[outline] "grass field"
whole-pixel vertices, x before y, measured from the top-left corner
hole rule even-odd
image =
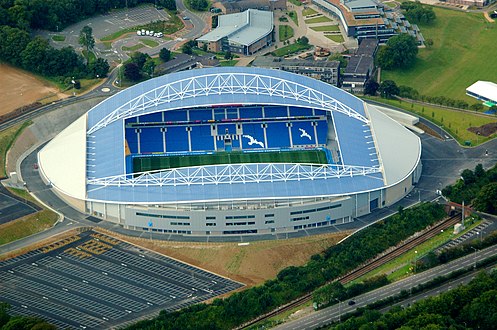
[[[476,103],[476,100],[465,95],[465,88],[478,80],[494,81],[497,74],[497,57],[495,52],[497,37],[497,23],[487,23],[481,13],[469,13],[433,7],[437,17],[436,22],[429,26],[419,26],[425,39],[433,38],[434,44],[431,48],[420,49],[416,64],[413,68],[408,70],[382,71],[382,80],[392,79],[399,85],[405,85],[413,87],[421,94],[435,96],[444,96],[454,99],[466,100],[470,103]]]
[[[297,26],[299,25],[297,13],[294,11],[289,11],[287,14],[294,22]]]
[[[424,106],[419,104],[404,102],[400,102],[396,100],[383,99],[378,97],[363,97],[404,109],[417,115],[422,116],[431,121],[439,125],[443,125],[443,128],[451,133],[451,134],[460,144],[464,144],[465,141],[471,141],[473,145],[477,145],[496,137],[497,133],[488,137],[479,136],[467,130],[470,127],[478,127],[485,124],[497,122],[497,117],[494,117],[477,113],[473,113],[469,111],[459,111],[433,106]]]
[[[302,2],[301,2],[298,0],[287,0],[294,5],[298,6],[302,6]]]
[[[219,64],[222,67],[228,67],[235,66],[238,62],[240,60],[222,60],[224,61],[220,61]]]
[[[227,164],[254,163],[304,163],[327,164],[326,156],[324,152],[319,150],[298,150],[300,151],[249,152],[251,153],[237,151],[231,152],[220,152],[209,155],[162,156],[142,157],[133,158],[133,168],[134,172],[138,172],[165,169],[204,165]]]
[[[137,44],[132,46],[126,47],[128,46],[123,46],[122,49],[124,51],[134,52],[144,47],[144,45],[140,43]]]
[[[294,31],[292,27],[288,25],[280,25],[279,28],[279,41],[285,41],[293,37],[294,35]]]
[[[305,23],[308,24],[313,24],[326,22],[330,22],[331,20],[331,19],[325,16],[319,16],[321,17],[317,17],[305,20]]]
[[[160,44],[157,41],[149,39],[143,38],[141,38],[140,41],[145,45],[149,47],[156,47]]]
[[[311,46],[309,45],[303,45],[298,43],[294,43],[278,49],[272,52],[273,55],[279,57],[291,54],[304,50],[311,48]]]
[[[53,41],[60,42],[65,41],[66,37],[63,35],[53,35],[52,38]]]
[[[1,163],[0,172],[0,177],[5,177],[6,175],[5,164],[6,166],[6,155],[8,150],[12,145],[16,138],[21,134],[23,130],[31,124],[31,121],[27,121],[22,124],[18,124],[0,132],[0,165]]]
[[[343,35],[337,34],[334,34],[330,35],[325,35],[327,38],[335,42],[340,43],[344,42],[344,40],[342,36]]]
[[[33,214],[0,225],[0,245],[8,243],[50,228],[56,222],[58,217],[57,214],[49,210],[43,210]]]
[[[309,27],[313,30],[317,32],[327,32],[340,31],[340,30],[338,25],[325,25],[327,26],[323,26]]]
[[[309,8],[305,8],[304,10],[303,8],[302,14],[304,17],[310,15],[317,14],[317,11],[313,10],[315,9]]]

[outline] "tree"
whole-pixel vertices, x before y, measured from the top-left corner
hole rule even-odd
[[[153,77],[153,75],[155,68],[156,65],[154,61],[150,58],[149,57],[143,66],[143,71],[151,77]]]
[[[371,78],[367,80],[364,85],[364,94],[374,96],[376,95],[376,93],[380,86],[374,79]]]
[[[124,76],[131,81],[137,81],[141,79],[140,69],[136,63],[130,62],[131,63],[126,63],[124,66]]]
[[[386,80],[381,83],[381,84],[379,88],[380,93],[383,98],[392,98],[392,96],[400,94],[399,93],[399,89],[394,81],[390,80]]]
[[[480,211],[489,213],[493,214],[497,214],[497,182],[493,182],[486,185],[482,188],[473,202],[474,208]]]
[[[160,50],[159,57],[163,62],[166,62],[170,60],[171,58],[171,51],[164,47]]]
[[[187,42],[187,43],[184,44],[181,49],[182,51],[182,53],[186,54],[191,55],[193,54],[193,50],[191,44]]]
[[[177,9],[175,0],[159,0],[157,4],[164,7],[169,10],[173,11]]]
[[[405,2],[401,4],[401,9],[403,9],[408,20],[414,23],[426,24],[430,24],[436,19],[436,15],[432,8],[428,6],[424,6],[419,2]]]
[[[207,1],[208,0],[188,0],[189,4],[190,4],[191,8],[200,11],[205,11],[207,8],[209,4]]]
[[[224,58],[227,60],[229,60],[233,58],[233,56],[231,52],[231,50],[230,52],[229,50],[225,52]]]
[[[95,44],[95,42],[94,38],[92,34],[92,28],[88,26],[84,26],[80,32],[79,39],[79,44],[86,48],[86,60],[88,64],[89,62],[89,53],[93,48]]]
[[[380,48],[377,58],[378,64],[385,69],[408,68],[414,65],[418,51],[416,40],[411,36],[407,34],[400,34],[392,37],[388,40],[386,46]]]
[[[108,61],[104,59],[100,58],[97,58],[95,62],[94,62],[89,65],[89,70],[92,77],[99,77],[101,78],[106,77],[110,67]]]
[[[150,57],[148,54],[146,54],[139,52],[135,52],[131,54],[131,61],[137,65],[140,71],[141,70],[142,70],[145,63]]]
[[[307,45],[309,44],[309,40],[306,36],[302,36],[302,37],[298,39],[298,43],[302,45]]]
[[[429,48],[431,48],[432,47],[434,43],[433,39],[429,38],[428,37],[425,41],[425,45]]]

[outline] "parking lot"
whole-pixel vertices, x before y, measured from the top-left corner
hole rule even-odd
[[[37,209],[33,206],[23,202],[8,192],[4,187],[0,185],[0,225],[27,215],[37,211]]]
[[[140,248],[108,236],[91,231],[87,231],[18,257],[0,262],[0,281],[2,285],[0,299],[11,304],[13,314],[39,316],[61,328],[97,328],[102,329],[116,326],[164,309],[170,311],[203,301],[241,287],[241,284],[161,255]]]

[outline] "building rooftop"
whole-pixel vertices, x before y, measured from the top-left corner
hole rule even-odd
[[[217,28],[197,39],[198,41],[205,42],[214,42],[224,38],[228,38],[229,42],[247,46],[264,37],[271,33],[273,29],[273,13],[268,11],[264,11],[253,9],[249,9],[243,12],[219,16],[219,24]]]
[[[304,68],[307,67],[333,68],[338,68],[340,63],[337,61],[315,61],[311,60],[291,59],[284,59],[280,57],[263,56],[259,56],[252,62],[252,66],[260,67],[273,68],[279,68],[283,66],[295,66]]]
[[[369,68],[373,65],[373,61],[374,61],[373,57],[365,55],[355,55],[350,58],[347,66],[345,70],[344,75],[367,75]]]
[[[466,89],[466,93],[467,92],[481,96],[485,98],[493,101],[497,103],[497,84],[493,82],[487,81],[477,81]]]
[[[345,21],[346,21],[348,26],[359,26],[380,24],[381,25],[383,24],[383,20],[380,18],[374,18],[356,20],[354,15],[360,13],[361,15],[368,14],[378,14],[378,10],[370,10],[361,12],[357,11],[353,12],[344,4],[339,0],[312,0],[317,4],[326,8],[334,7],[338,8],[343,16]]]
[[[366,39],[363,39],[359,45],[358,49],[357,50],[356,55],[361,55],[374,56],[376,52],[378,45],[378,40],[370,38]]]

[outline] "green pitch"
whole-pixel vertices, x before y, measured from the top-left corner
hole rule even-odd
[[[255,163],[301,163],[324,164],[328,163],[325,152],[320,150],[299,150],[297,151],[281,151],[253,153],[233,152],[220,152],[208,155],[162,156],[140,157],[133,158],[133,172],[140,172],[194,166],[224,164]]]

